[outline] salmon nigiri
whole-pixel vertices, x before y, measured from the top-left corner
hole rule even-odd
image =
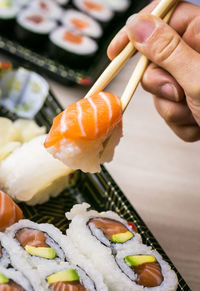
[[[23,218],[23,214],[21,210],[7,194],[2,191],[0,191],[0,230],[2,233],[5,229],[13,224]]]
[[[96,172],[100,171],[100,164],[102,163],[111,161],[114,153],[114,147],[118,144],[122,134],[122,110],[120,98],[108,92],[98,92],[87,98],[79,100],[78,102],[69,106],[55,118],[53,124],[47,137],[44,145],[47,149],[54,157],[59,159],[73,169],[80,169],[86,172]],[[109,137],[109,142],[106,142],[106,146],[104,151],[105,142]]]

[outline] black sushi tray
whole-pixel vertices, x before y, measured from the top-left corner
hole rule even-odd
[[[110,210],[114,211],[127,221],[134,223],[137,228],[138,232],[142,237],[144,243],[157,250],[176,272],[179,280],[178,291],[191,290],[177,270],[166,254],[145,224],[134,208],[127,199],[116,183],[112,178],[104,166],[103,165],[101,173],[94,174],[77,171],[70,176],[70,186],[56,198],[52,198],[46,203],[32,207],[22,203],[19,204],[24,213],[24,217],[38,223],[50,223],[55,225],[62,231],[64,232],[68,226],[65,216],[65,212],[70,210],[73,205],[78,203],[87,202],[91,205],[92,208],[100,212]],[[42,108],[35,117],[36,122],[40,125],[45,125],[49,129],[55,116],[63,110],[61,106],[51,92],[50,92]],[[0,105],[0,115],[14,120],[18,118],[18,116],[10,112]]]
[[[5,33],[0,33],[0,53],[14,58],[18,61],[23,64],[23,66],[32,70],[40,71],[40,74],[44,74],[57,81],[65,85],[77,84],[84,85],[91,85],[105,67],[108,62],[108,58],[106,56],[106,50],[109,43],[119,29],[123,26],[127,19],[130,15],[137,12],[150,2],[148,0],[131,0],[131,5],[127,12],[123,14],[118,18],[113,20],[104,30],[103,36],[99,42],[99,48],[97,52],[94,56],[92,60],[81,68],[77,68],[70,66],[65,65],[62,63],[57,61],[56,57],[52,58],[47,51],[41,51],[32,47],[25,47],[22,42],[18,42],[16,36],[15,32],[6,31]]]

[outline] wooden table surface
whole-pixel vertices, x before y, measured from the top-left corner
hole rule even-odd
[[[113,177],[128,198],[139,213],[187,282],[192,290],[196,291],[200,291],[200,174],[200,142],[189,144],[178,139],[171,131],[157,113],[153,105],[151,95],[138,88],[136,93],[124,116],[124,136],[116,150],[114,160],[106,166]],[[63,106],[70,104],[83,97],[87,90],[80,87],[70,88],[61,86],[54,82],[51,82],[53,90]],[[107,90],[120,96],[136,62],[136,58],[131,60],[128,64],[108,87]]]

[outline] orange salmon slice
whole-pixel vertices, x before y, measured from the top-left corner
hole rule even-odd
[[[68,41],[75,44],[81,44],[83,39],[83,38],[82,36],[69,31],[66,31],[63,37],[64,42],[65,41]]]
[[[81,30],[86,28],[89,27],[89,23],[88,22],[81,19],[75,19],[75,18],[71,20],[71,22],[77,29],[81,29]]]
[[[89,1],[84,1],[84,5],[85,5],[87,9],[92,10],[100,11],[104,9],[103,8],[102,5]]]

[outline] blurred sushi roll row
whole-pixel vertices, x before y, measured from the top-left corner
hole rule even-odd
[[[92,265],[87,258],[82,255],[74,246],[68,238],[60,232],[57,228],[50,224],[38,224],[24,219],[20,219],[22,215],[12,221],[13,224],[5,229],[5,227],[10,225],[9,220],[10,217],[14,218],[16,205],[5,193],[0,192],[0,198],[3,197],[4,201],[1,205],[9,204],[7,208],[1,209],[0,218],[7,217],[4,221],[4,226],[5,232],[0,233],[0,290],[38,291],[46,290],[61,291],[65,290],[76,291],[108,291],[107,287],[104,283],[101,274]]]
[[[56,159],[55,159],[47,152],[43,146],[44,141],[46,137],[46,128],[39,126],[32,120],[19,119],[13,122],[6,118],[1,117],[0,120],[0,188],[10,195],[14,200],[26,203],[30,205],[40,204],[45,202],[51,197],[55,197],[61,193],[68,185],[72,170]]]
[[[89,61],[93,58],[98,51],[99,43],[107,29],[109,24],[113,28],[112,22],[116,16],[127,11],[131,3],[131,0],[74,0],[70,1],[64,0],[59,0],[55,1],[51,0],[0,0],[0,32],[5,32],[6,38],[12,30],[16,38],[20,43],[39,52],[43,51],[46,54],[62,63],[77,67],[83,67],[83,65],[88,65]]]
[[[101,273],[106,284],[111,291],[126,291],[141,290],[172,291],[177,289],[178,280],[176,275],[167,262],[162,259],[158,252],[143,244],[140,235],[136,233],[134,228],[115,213],[110,211],[101,213],[87,209],[91,206],[83,202],[83,204],[74,206],[70,212],[66,213],[67,219],[71,220],[67,234],[68,238],[72,241],[74,245],[82,254],[88,258],[97,270]]]

